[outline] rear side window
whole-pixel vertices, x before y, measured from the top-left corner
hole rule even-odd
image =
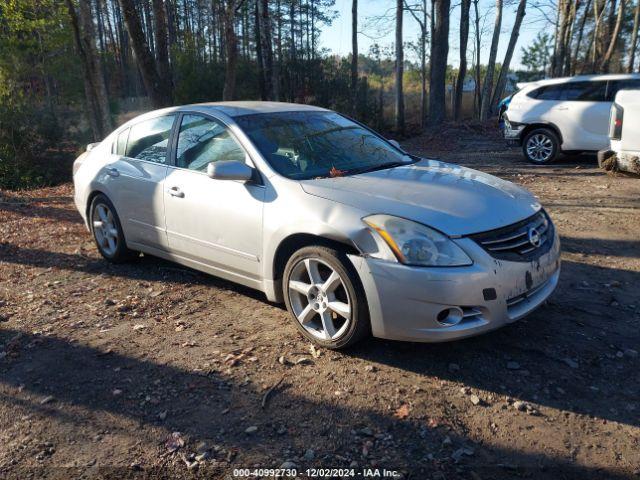
[[[640,79],[629,79],[627,80],[622,80],[610,81],[607,94],[607,101],[613,101],[618,91],[623,89],[632,90],[640,90]]]
[[[175,115],[169,115],[154,118],[143,121],[131,127],[127,142],[126,155],[127,157],[139,159],[162,164],[167,164],[168,141],[175,117]]]
[[[606,100],[607,81],[583,81],[581,82],[570,82],[563,85],[561,96],[561,100],[574,101],[582,101],[601,102]]]
[[[538,88],[529,94],[530,98],[535,98],[539,100],[560,100],[562,92],[562,85],[549,85]]]

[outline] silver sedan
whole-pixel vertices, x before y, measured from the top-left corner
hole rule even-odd
[[[541,305],[557,285],[560,268],[558,236],[552,221],[533,195],[514,184],[474,170],[413,156],[364,126],[333,111],[305,105],[259,102],[228,102],[185,106],[150,112],[127,122],[98,144],[91,145],[74,163],[75,202],[102,255],[111,262],[123,262],[144,252],[260,290],[272,301],[285,303],[295,325],[306,338],[328,348],[343,348],[368,335],[390,339],[433,342],[457,339],[486,332],[519,319]]]

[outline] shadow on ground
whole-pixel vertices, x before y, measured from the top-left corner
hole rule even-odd
[[[524,476],[536,478],[624,478],[621,474],[572,464],[567,460],[488,446],[474,446],[467,438],[453,435],[441,427],[428,427],[422,422],[403,420],[368,409],[353,410],[342,406],[339,400],[330,403],[290,394],[284,384],[264,409],[259,408],[264,391],[254,384],[238,383],[218,371],[195,372],[95,349],[52,336],[38,336],[4,328],[0,333],[0,342],[12,340],[20,356],[0,363],[2,395],[0,401],[25,411],[82,428],[95,421],[95,415],[124,417],[139,423],[141,429],[152,427],[165,433],[180,431],[190,441],[185,450],[196,441],[206,440],[220,446],[228,459],[236,458],[241,463],[250,457],[254,462],[283,455],[292,448],[306,448],[300,437],[314,436],[315,448],[330,455],[308,463],[343,467],[350,455],[357,457],[365,442],[371,442],[371,450],[388,459],[379,466],[408,469],[411,478],[422,478],[440,471],[447,478],[467,478],[471,469],[483,478],[509,478]],[[441,357],[445,349],[411,345],[404,348],[372,342],[362,346],[359,354],[380,361],[379,350],[388,350],[383,358],[391,364],[423,373],[452,377],[437,367],[428,367],[429,358]],[[443,462],[461,448],[475,449],[473,460],[467,460],[464,454],[459,454],[459,463]],[[250,436],[244,432],[248,425],[259,425],[258,431]],[[157,411],[169,411],[166,421],[158,420]],[[461,374],[459,380],[470,380],[478,374]],[[467,342],[458,346],[460,350],[474,347],[473,343]],[[442,445],[446,435],[452,440],[452,447]],[[11,476],[25,474],[19,468],[11,470]],[[56,400],[43,404],[41,399],[53,396]],[[122,475],[126,470],[110,469],[111,473]],[[114,388],[120,389],[123,393],[114,397]],[[203,468],[199,475],[214,473]],[[370,427],[370,432],[353,435]],[[484,349],[475,345],[481,356]],[[69,414],[69,407],[79,407]],[[145,436],[140,430],[136,435]]]

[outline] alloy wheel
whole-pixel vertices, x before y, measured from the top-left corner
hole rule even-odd
[[[530,159],[536,162],[545,162],[551,157],[553,150],[553,142],[548,136],[541,133],[539,133],[529,138],[526,148],[527,149],[527,153]]]
[[[304,258],[293,267],[288,282],[288,294],[293,313],[304,329],[314,337],[323,340],[333,340],[339,338],[348,329],[351,322],[352,307],[348,292],[343,280],[338,272],[326,262],[318,258]]]
[[[109,256],[115,255],[118,247],[118,231],[113,213],[109,207],[102,203],[97,203],[94,208],[93,215],[93,228],[95,237],[98,244],[104,253]]]

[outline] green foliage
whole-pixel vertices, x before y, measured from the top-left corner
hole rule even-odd
[[[77,129],[76,115],[69,115],[70,106],[83,98],[82,81],[73,50],[63,2],[55,0],[5,0],[0,7],[0,188],[14,188],[53,183],[69,176],[71,153],[63,153],[61,142],[65,131],[68,137],[81,136]]]
[[[0,188],[21,188],[54,183],[65,177],[68,178],[70,167],[70,151],[65,155],[59,147],[63,132],[56,116],[49,110],[43,110],[35,108],[28,103],[19,101],[8,102],[0,100]]]
[[[521,63],[526,67],[529,72],[537,72],[543,76],[549,64],[550,60],[552,45],[552,38],[548,33],[539,32],[533,43],[527,47],[522,47],[522,56]]]

